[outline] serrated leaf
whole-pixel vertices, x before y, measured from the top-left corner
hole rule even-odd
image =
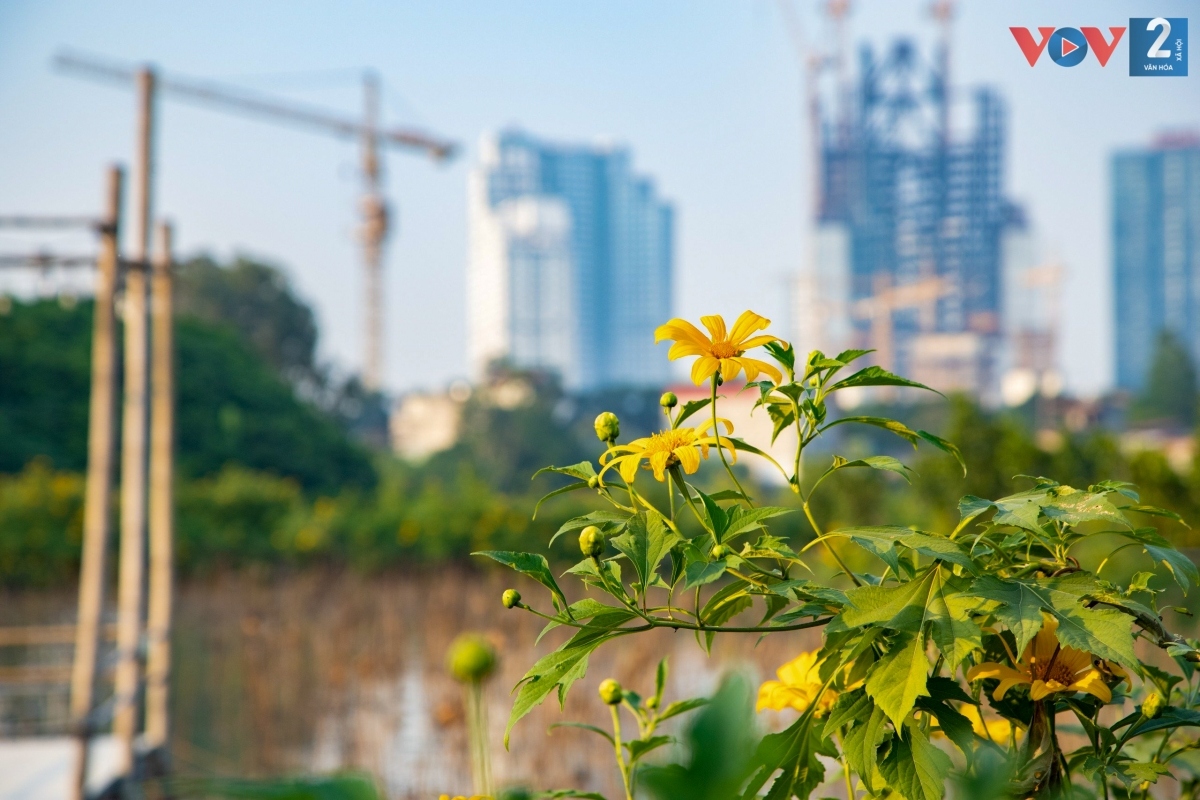
[[[889,785],[907,800],[941,800],[945,793],[946,780],[952,766],[949,756],[932,744],[917,725],[910,723],[903,727],[904,735],[894,743],[892,749],[880,767]]]
[[[637,739],[629,741],[626,745],[629,751],[629,761],[631,765],[645,755],[660,747],[673,742],[674,738],[668,735],[660,735],[644,739]]]
[[[975,741],[973,725],[969,719],[945,702],[936,700],[931,697],[917,698],[916,707],[921,710],[930,713],[936,720],[943,733],[969,758],[973,754]]]
[[[1071,525],[1094,521],[1105,522],[1127,528],[1133,527],[1124,516],[1109,500],[1105,494],[1077,491],[1064,494],[1051,494],[1048,502],[1042,503],[1042,513],[1048,518]]]
[[[958,506],[960,517],[960,523],[964,523],[978,516],[995,507],[995,505],[992,501],[970,495],[966,495],[960,499]]]
[[[580,800],[608,800],[605,796],[598,793],[572,789],[562,789],[557,790],[538,792],[533,796],[539,800],[562,800],[568,798],[576,798]]]
[[[566,608],[568,604],[561,590],[557,584],[551,572],[547,561],[543,555],[509,551],[479,551],[471,554],[478,556],[484,556],[506,565],[546,586],[551,592],[559,608]]]
[[[952,456],[962,468],[963,476],[967,476],[967,466],[959,448],[949,441],[923,430],[918,430],[917,435],[923,440],[934,447]]]
[[[823,428],[822,432],[827,431],[833,427],[842,424],[863,424],[884,429],[904,439],[916,447],[918,439],[918,433],[897,420],[883,417],[867,416],[847,416],[836,419]]]
[[[574,518],[562,524],[550,540],[549,545],[553,544],[558,537],[567,532],[581,529],[590,525],[601,527],[625,523],[630,515],[617,512],[600,510],[591,512],[583,516]]]
[[[1200,727],[1200,711],[1175,707],[1165,707],[1157,717],[1135,724],[1134,731],[1131,736],[1138,736],[1157,731],[1182,727]]]
[[[1083,598],[1103,592],[1105,588],[1088,575],[1076,574],[1064,577],[1032,581],[1004,580],[990,575],[982,577],[974,584],[973,591],[980,596],[1004,604],[994,612],[998,619],[1015,634],[1019,652],[1041,627],[1043,610],[1053,615],[1058,621],[1057,639],[1064,644],[1135,669],[1138,662],[1134,652],[1130,617],[1114,609],[1084,607]]]
[[[668,704],[662,711],[658,718],[661,721],[690,712],[705,705],[709,702],[708,698],[691,698],[686,700],[676,701]]]
[[[880,550],[875,542],[881,541],[890,542],[908,548],[928,557],[959,565],[973,572],[977,571],[978,567],[965,550],[957,543],[947,538],[898,526],[863,526],[832,531],[827,535],[848,537],[857,544],[882,557]]]
[[[873,793],[880,788],[876,776],[878,772],[877,761],[878,748],[887,734],[886,722],[887,718],[883,711],[872,703],[869,698],[864,698],[866,704],[859,723],[843,739],[843,752],[851,769]]]
[[[872,366],[863,369],[836,383],[826,391],[826,395],[844,388],[871,386],[893,386],[917,388],[942,394],[923,384],[900,377],[878,366]]]
[[[576,464],[563,467],[553,466],[544,467],[535,472],[531,479],[535,479],[539,476],[546,473],[552,473],[561,474],[577,478],[586,483],[590,478],[596,476],[596,472],[591,461],[584,461]]]
[[[585,598],[570,605],[565,614],[561,613],[556,615],[542,630],[535,641],[535,645],[550,631],[570,621],[577,622],[611,611],[621,611],[620,607],[605,605],[592,598]]]
[[[512,727],[523,717],[543,701],[551,692],[558,691],[560,703],[564,701],[566,693],[574,682],[586,674],[588,656],[604,642],[623,635],[617,628],[632,617],[632,612],[620,610],[595,617],[593,622],[595,628],[580,630],[557,650],[538,660],[525,675],[520,682],[505,732],[504,743],[507,750]]]
[[[683,540],[680,536],[668,527],[663,517],[653,510],[640,513],[629,519],[625,533],[610,540],[610,544],[630,560],[643,586],[647,586],[653,575],[657,574],[658,566],[672,548]]]
[[[865,686],[867,693],[898,729],[913,708],[918,697],[927,695],[927,678],[930,665],[926,656],[923,635],[919,634],[906,636],[893,645],[892,649],[876,663],[868,676]]]
[[[684,590],[689,590],[718,580],[726,572],[727,564],[723,559],[711,562],[697,561],[688,563],[684,572],[685,577]]]
[[[728,522],[720,541],[724,542],[735,536],[761,527],[761,521],[795,512],[795,509],[765,506],[752,509],[736,507],[729,512]]]
[[[824,780],[824,767],[817,755],[831,756],[835,754],[817,732],[813,717],[804,715],[785,731],[764,736],[755,755],[767,776],[778,771],[778,775],[765,796],[765,800],[789,800],[794,797],[807,798]]]
[[[674,422],[675,426],[682,424],[687,419],[711,403],[711,398],[705,398],[700,400],[690,401],[684,404]]]
[[[890,456],[874,456],[852,460],[847,460],[835,455],[833,465],[828,469],[827,474],[843,469],[864,467],[884,471],[888,471],[898,474],[911,484],[911,479],[908,474],[913,471],[897,459]]]
[[[728,513],[716,502],[708,495],[696,488],[697,495],[699,495],[708,519],[711,531],[719,543],[728,523]]]
[[[1192,584],[1200,584],[1200,575],[1194,562],[1184,554],[1169,545],[1165,547],[1147,544],[1142,546],[1145,551],[1155,562],[1160,563],[1164,566],[1183,590],[1185,594],[1189,591]]]

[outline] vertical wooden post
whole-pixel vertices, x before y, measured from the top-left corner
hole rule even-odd
[[[125,319],[125,365],[121,483],[121,544],[118,595],[118,659],[115,680],[114,732],[118,739],[118,774],[133,778],[136,764],[134,747],[138,724],[139,652],[141,640],[146,524],[147,354],[147,262],[150,229],[155,78],[151,70],[143,69],[137,75],[139,120],[137,142],[131,263],[126,275],[124,313]]]
[[[172,230],[169,224],[161,224],[156,228],[157,240],[151,281],[152,291],[151,319],[152,323],[149,530],[149,595],[148,600],[145,741],[148,751],[156,751],[156,762],[165,767],[169,734],[169,686],[171,666],[171,635],[173,584],[174,370],[172,274]]]
[[[94,705],[98,656],[100,649],[106,573],[106,554],[109,538],[114,453],[117,361],[114,298],[119,266],[119,228],[123,178],[122,170],[114,165],[108,170],[105,214],[102,225],[100,253],[96,268],[89,412],[88,452],[83,541],[75,650],[72,674],[70,709],[73,731],[77,739],[70,794],[71,800],[83,800],[88,762],[88,743],[93,728],[90,716]]]

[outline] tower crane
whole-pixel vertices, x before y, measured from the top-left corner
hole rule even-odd
[[[453,142],[418,130],[382,127],[380,123],[378,77],[369,71],[363,77],[364,113],[360,119],[349,118],[336,113],[286,102],[207,81],[157,73],[149,67],[140,68],[70,53],[62,53],[55,58],[58,69],[84,77],[135,86],[140,75],[149,75],[149,83],[154,89],[179,100],[265,121],[291,125],[343,139],[356,140],[360,143],[363,192],[361,202],[365,314],[365,349],[363,367],[363,385],[370,391],[379,391],[383,384],[383,331],[384,321],[382,280],[383,250],[390,226],[388,205],[383,195],[380,156],[384,147],[420,152],[438,162],[444,162],[453,156],[459,147]]]

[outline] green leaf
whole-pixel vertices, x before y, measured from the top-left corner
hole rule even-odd
[[[752,509],[746,509],[739,506],[730,510],[729,514],[728,523],[721,541],[724,542],[739,534],[751,531],[762,527],[761,521],[794,512],[795,509],[780,507],[760,507]]]
[[[588,487],[588,483],[585,481],[566,485],[558,489],[552,491],[541,497],[536,504],[532,515],[532,519],[536,519],[538,511],[543,503],[555,496],[583,489]]]
[[[887,757],[880,766],[888,784],[907,800],[941,800],[945,793],[945,786],[953,763],[947,755],[931,743],[918,726],[910,722],[903,727],[904,735],[895,742]]]
[[[870,787],[873,792],[881,788],[877,779],[878,771],[878,748],[887,734],[886,722],[887,718],[883,711],[872,703],[869,698],[864,697],[863,714],[858,718],[861,724],[857,724],[843,739],[843,752],[852,771],[859,776],[865,786]]]
[[[739,438],[731,437],[722,437],[723,440],[727,439],[734,449],[740,452],[748,452],[759,456],[767,460],[774,465],[784,478],[790,482],[791,478],[786,471],[771,455]]]
[[[619,607],[606,605],[592,598],[585,598],[570,605],[566,612],[555,615],[553,619],[547,623],[535,641],[535,645],[544,637],[546,633],[568,622],[579,622],[610,611],[622,611]]]
[[[989,510],[996,507],[992,501],[970,495],[966,495],[960,499],[958,506],[960,517],[960,524],[964,524],[969,521]]]
[[[518,686],[517,694],[505,732],[504,743],[507,750],[512,727],[550,694],[557,689],[560,703],[563,703],[571,685],[586,674],[588,658],[595,649],[605,642],[623,635],[618,627],[633,616],[631,611],[617,610],[594,618],[592,628],[580,630],[557,650],[538,660],[524,676]]]
[[[647,586],[659,565],[674,545],[682,541],[681,537],[668,527],[663,517],[653,510],[640,513],[629,519],[626,533],[609,540],[613,547],[628,557],[634,568],[643,587]]]
[[[586,482],[597,474],[591,461],[584,461],[576,464],[564,467],[551,466],[540,469],[532,476],[531,480],[545,473],[556,473],[571,476]]]
[[[1071,525],[1095,521],[1104,522],[1126,528],[1133,527],[1121,512],[1112,504],[1104,493],[1093,493],[1081,491],[1051,494],[1049,501],[1042,503],[1042,513],[1048,518]],[[1061,487],[1059,491],[1065,491],[1066,487]]]
[[[873,349],[847,349],[835,356],[835,360],[848,364],[861,357],[876,351]]]
[[[566,608],[568,604],[561,590],[557,584],[551,572],[547,561],[543,555],[508,551],[479,551],[471,554],[488,557],[517,571],[532,578],[547,587],[551,592],[558,608]]]
[[[1163,564],[1186,594],[1193,583],[1200,584],[1200,575],[1194,562],[1184,554],[1169,545],[1165,547],[1147,544],[1143,546],[1145,551],[1155,562]]]
[[[736,615],[752,606],[752,597],[747,591],[749,584],[741,579],[732,582],[715,593],[702,608],[700,616],[702,624],[709,627],[719,627]],[[705,631],[705,642],[706,650],[710,650],[712,641],[715,634],[713,631]]]
[[[629,741],[626,745],[629,751],[629,762],[632,764],[645,755],[650,752],[674,741],[673,737],[666,735],[660,735],[645,739],[637,739]]]
[[[700,400],[690,401],[684,404],[674,422],[676,426],[680,425],[687,419],[711,403],[711,398],[705,398]]]
[[[1131,737],[1138,736],[1157,731],[1182,727],[1200,727],[1200,711],[1175,707],[1165,707],[1157,717],[1135,724]]]
[[[769,775],[779,773],[765,797],[766,800],[789,800],[794,797],[807,798],[824,780],[824,767],[818,756],[823,755],[831,756],[835,754],[817,730],[812,716],[803,716],[786,730],[765,736],[760,743],[755,758],[761,766],[761,774]]]
[[[624,524],[630,515],[612,511],[599,510],[591,512],[583,516],[574,518],[562,524],[550,540],[549,545],[553,544],[558,537],[567,532],[581,529],[590,525],[595,525],[601,527],[608,525]]]
[[[931,697],[922,697],[917,700],[916,707],[931,714],[936,720],[943,733],[970,759],[975,749],[975,736],[972,722],[965,716],[945,702],[936,700]]]
[[[605,796],[598,793],[572,789],[562,789],[557,790],[538,792],[533,796],[539,800],[558,800],[568,798],[578,798],[582,800],[608,800]]]
[[[967,474],[967,466],[959,448],[952,443],[935,435],[923,430],[918,430],[917,434],[920,438],[934,447],[954,457],[961,467],[964,478]]]
[[[916,447],[918,439],[918,433],[897,420],[882,417],[868,416],[847,416],[836,419],[822,428],[822,432],[827,431],[837,425],[851,423],[863,424],[881,428],[887,430],[904,439]]]
[[[941,393],[917,382],[903,378],[877,366],[872,366],[863,369],[836,383],[828,389],[827,394],[831,393],[844,388],[866,386],[895,386],[916,388],[934,392],[941,395]]]
[[[1137,669],[1138,662],[1134,652],[1130,617],[1118,610],[1107,608],[1086,608],[1083,603],[1084,598],[1105,592],[1105,588],[1089,575],[1078,574],[1041,580],[1005,580],[990,575],[982,577],[974,584],[973,591],[981,597],[1004,604],[995,613],[998,619],[1015,634],[1019,652],[1042,626],[1041,611],[1051,613],[1058,621],[1057,638],[1064,644],[1122,664],[1131,669]]]
[[[710,524],[711,531],[719,543],[728,523],[728,515],[726,511],[709,496],[697,488],[696,491],[701,500]]]
[[[874,456],[852,460],[847,460],[835,454],[832,465],[818,481],[823,480],[827,475],[842,469],[865,467],[877,470],[894,472],[904,478],[907,482],[912,483],[908,473],[913,471],[897,459],[890,456]]]
[[[844,609],[827,630],[831,632],[873,625],[879,625],[900,632],[921,633],[925,618],[925,610],[932,587],[937,578],[934,570],[929,570],[921,578],[892,586],[864,586],[847,591],[846,596],[850,606]]]
[[[828,535],[846,536],[859,545],[878,555],[883,556],[876,542],[881,541],[889,542],[906,547],[928,557],[959,565],[973,572],[977,571],[978,567],[965,550],[957,543],[945,537],[897,526],[864,526],[833,531]],[[893,566],[894,571],[899,571]]]
[[[685,569],[685,577],[684,590],[689,590],[693,588],[711,583],[719,579],[726,571],[727,565],[724,559],[712,562],[696,561],[688,563]]]
[[[661,721],[692,711],[705,705],[709,702],[708,698],[693,698],[685,700],[676,701],[669,704],[664,708],[658,718]]]
[[[865,686],[867,693],[898,729],[913,708],[918,697],[928,695],[926,684],[930,665],[926,656],[923,634],[907,636],[897,641],[889,652],[874,665],[867,679]]]

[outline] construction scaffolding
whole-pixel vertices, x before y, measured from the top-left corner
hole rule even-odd
[[[851,346],[875,349],[877,363],[919,380],[985,397],[998,394],[1003,327],[1004,235],[1011,219],[1022,216],[1003,191],[1006,114],[1004,102],[992,88],[980,87],[968,93],[954,91],[950,78],[950,26],[953,3],[935,3],[932,14],[941,27],[941,42],[933,58],[923,56],[913,41],[900,38],[882,53],[864,43],[853,80],[839,58],[805,57],[808,91],[817,185],[812,224],[813,243],[798,297],[802,309],[823,310],[825,318],[804,327],[813,342],[800,345],[833,351]],[[839,38],[844,37],[846,3],[830,3],[825,11]],[[820,81],[821,68],[835,66],[832,87]]]

